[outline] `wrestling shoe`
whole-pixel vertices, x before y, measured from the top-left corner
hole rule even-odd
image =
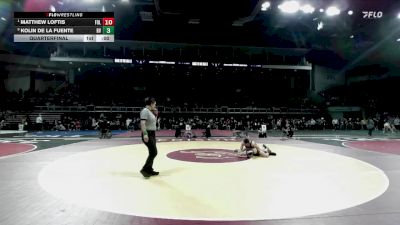
[[[153,171],[148,172],[151,176],[155,176],[159,175],[159,172],[153,170]]]
[[[149,178],[151,175],[151,174],[143,170],[140,171],[140,172],[145,178]]]

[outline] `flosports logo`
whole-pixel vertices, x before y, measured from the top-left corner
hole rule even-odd
[[[181,150],[168,153],[167,156],[168,157],[172,159],[183,161],[193,162],[206,163],[219,163],[236,162],[246,160],[248,158],[238,157],[236,153],[233,152],[233,150],[221,149],[187,149],[185,150]]]
[[[363,15],[363,18],[366,19],[379,19],[383,17],[383,12],[381,11],[362,11]]]

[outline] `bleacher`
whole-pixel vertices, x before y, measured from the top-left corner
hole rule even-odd
[[[221,107],[217,108],[213,107],[208,108],[204,107],[171,107],[157,106],[158,110],[164,114],[172,113],[197,114],[205,114],[203,113],[212,114],[273,114],[280,115],[278,114],[289,115],[311,115],[319,113],[321,111],[319,109],[307,108],[293,108],[281,107],[259,108],[248,108],[250,107],[242,108]],[[44,112],[49,115],[59,113],[71,113],[76,112],[80,113],[89,112],[95,112],[97,113],[106,112],[113,113],[111,112],[120,113],[139,113],[143,107],[136,107],[114,106],[35,106],[35,111],[39,112]]]
[[[28,125],[32,126],[35,126],[36,122],[36,118],[40,113],[42,116],[44,125],[50,124],[54,124],[54,121],[59,120],[61,120],[62,114],[63,113],[52,113],[46,112],[46,113],[35,111],[29,114],[25,113],[17,113],[19,112],[8,114],[5,119],[5,128],[12,129],[18,129],[18,124],[20,124],[26,116],[28,116],[31,124]]]

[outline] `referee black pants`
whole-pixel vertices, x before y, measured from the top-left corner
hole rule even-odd
[[[155,158],[157,155],[156,139],[155,135],[155,131],[148,131],[147,130],[149,139],[147,143],[145,141],[144,143],[143,134],[142,135],[142,139],[143,143],[147,146],[149,153],[149,154],[144,166],[143,165],[143,170],[149,172],[154,171],[153,166],[153,162]]]

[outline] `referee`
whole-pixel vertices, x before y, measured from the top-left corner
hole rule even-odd
[[[140,115],[141,123],[142,139],[143,143],[147,146],[149,153],[148,157],[141,171],[140,172],[145,178],[149,178],[150,176],[154,176],[159,174],[159,172],[154,171],[153,166],[153,162],[157,154],[156,139],[155,135],[157,118],[152,111],[156,111],[156,100],[153,98],[146,98],[145,101],[146,107],[141,110]]]

